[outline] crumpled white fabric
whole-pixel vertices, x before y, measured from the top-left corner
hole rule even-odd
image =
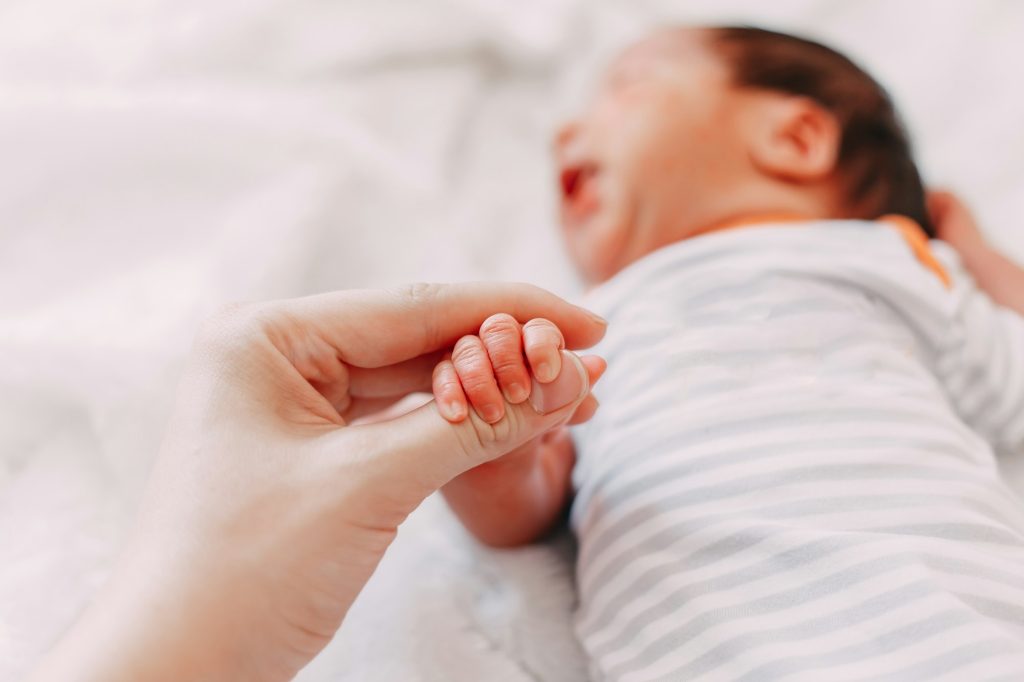
[[[1019,91],[1024,6],[1009,0],[980,3],[869,0],[864,2],[721,0],[631,2],[627,0],[358,0],[330,3],[309,0],[138,0],[9,0],[0,7],[0,679],[18,679],[74,618],[102,582],[126,534],[173,398],[176,378],[197,322],[225,301],[292,296],[343,287],[379,286],[415,280],[512,279],[533,281],[570,297],[581,291],[560,250],[553,219],[553,178],[546,150],[553,124],[576,101],[595,64],[624,40],[663,20],[749,21],[809,32],[852,52],[891,86],[909,119],[928,176],[965,192],[1001,244],[1023,257],[1024,99]],[[475,545],[435,498],[412,517],[333,644],[299,678],[303,680],[517,681],[585,679],[585,666],[572,635],[571,545],[567,538],[519,551],[494,552]]]

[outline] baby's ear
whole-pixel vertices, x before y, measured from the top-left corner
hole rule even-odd
[[[842,128],[836,117],[822,106],[808,98],[769,93],[759,93],[757,103],[748,109],[745,122],[751,159],[760,171],[785,181],[801,183],[809,183],[823,180],[831,176],[837,165],[842,137]]]

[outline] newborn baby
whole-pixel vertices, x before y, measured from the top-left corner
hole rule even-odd
[[[553,433],[452,481],[444,492],[453,510],[475,536],[493,546],[514,546],[543,536],[571,501],[570,523],[579,540],[577,630],[597,680],[1024,680],[1024,508],[999,478],[994,452],[1020,450],[1024,437],[1024,272],[988,247],[963,207],[949,195],[935,195],[930,208],[903,129],[884,90],[846,58],[816,43],[753,28],[665,30],[628,49],[611,66],[587,115],[566,127],[557,138],[565,238],[579,271],[596,286],[586,304],[611,322],[600,351],[609,367],[592,400],[573,419],[586,425]],[[501,420],[504,402],[530,400],[531,382],[552,382],[564,359],[559,331],[551,323],[496,316],[436,369],[434,389],[441,411],[451,420],[464,419],[469,406],[490,423]],[[605,368],[592,357],[583,363],[594,377]]]

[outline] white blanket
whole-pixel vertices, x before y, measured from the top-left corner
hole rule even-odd
[[[0,679],[18,679],[74,618],[106,575],[128,526],[168,412],[178,371],[197,322],[224,301],[290,296],[343,287],[385,285],[413,280],[523,279],[571,296],[579,289],[557,244],[547,141],[556,119],[572,105],[585,75],[609,49],[659,20],[746,21],[811,33],[851,52],[890,85],[910,122],[928,178],[963,191],[1000,244],[1024,259],[1024,99],[1020,92],[1024,5],[1010,0],[832,2],[828,0],[637,2],[630,0],[351,0],[329,3],[312,0],[92,0],[9,0],[0,6]],[[514,552],[491,552],[475,546],[434,499],[410,520],[335,642],[300,677],[305,680],[579,680],[585,677],[569,624],[573,597],[568,543],[562,541]]]

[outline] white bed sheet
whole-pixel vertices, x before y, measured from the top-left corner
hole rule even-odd
[[[1024,259],[1024,98],[1016,84],[1024,81],[1024,4],[1006,0],[832,2],[825,0],[660,2],[560,0],[355,0],[334,3],[305,0],[139,1],[9,0],[0,7],[0,679],[18,679],[73,619],[105,576],[123,539],[168,412],[178,371],[197,322],[224,301],[289,296],[342,287],[386,285],[414,280],[517,279],[533,281],[570,296],[579,292],[553,232],[553,181],[545,150],[553,123],[574,102],[584,75],[615,45],[660,20],[755,22],[817,35],[854,54],[891,87],[911,124],[928,178],[964,192],[1000,244]],[[516,552],[493,552],[474,546],[435,499],[412,517],[337,639],[300,677],[304,680],[510,681],[586,679],[571,631],[571,564],[566,539]]]

